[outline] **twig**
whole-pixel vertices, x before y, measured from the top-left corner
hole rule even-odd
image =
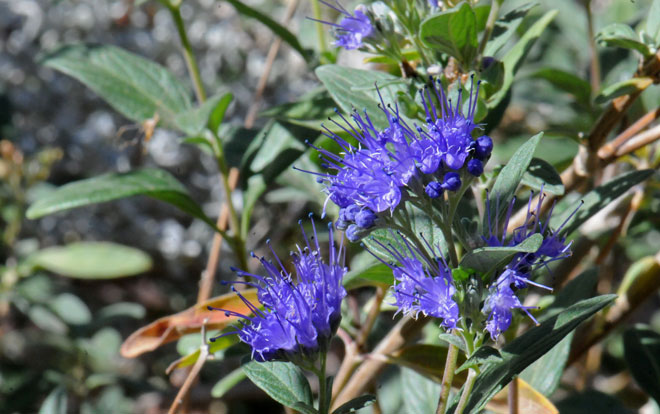
[[[456,367],[458,356],[458,347],[450,342],[445,363],[443,376],[441,384],[441,392],[436,413],[437,414],[444,414],[446,410],[447,405]]]
[[[267,57],[264,69],[258,83],[256,91],[251,105],[248,111],[244,124],[245,128],[251,128],[254,124],[266,85],[275,59],[279,51],[282,41],[281,37],[276,37],[270,47]],[[285,27],[289,23],[298,5],[299,0],[290,0],[282,23]]]
[[[370,384],[385,367],[388,364],[381,357],[388,355],[400,348],[422,329],[422,327],[431,319],[427,318],[414,319],[409,316],[406,316],[396,324],[382,341],[378,345],[372,353],[373,358],[371,357],[363,363],[349,380],[344,388],[340,390],[333,403],[333,410],[339,406],[360,395],[367,389]]]
[[[358,349],[362,349],[366,343],[368,337],[376,321],[376,320],[380,313],[380,307],[385,296],[385,290],[381,287],[376,288],[376,292],[373,303],[370,309],[366,319],[360,330],[360,331],[356,339],[356,344]]]
[[[477,377],[477,373],[475,369],[470,368],[468,372],[468,376],[465,384],[462,391],[461,396],[454,414],[462,414],[467,404],[468,397],[471,393],[473,387]]]
[[[208,261],[205,270],[202,274],[197,300],[197,305],[203,302],[210,298],[216,274],[223,240],[222,234],[215,232]],[[228,204],[229,200],[226,200],[221,209],[216,225],[221,230],[226,230],[229,217],[229,209]],[[238,169],[231,167],[229,174],[228,182],[230,190],[233,191],[237,186],[239,174]]]
[[[589,41],[590,52],[591,56],[590,69],[592,97],[600,90],[600,82],[601,74],[599,58],[596,45],[593,22],[593,17],[591,7],[591,0],[584,0],[584,5],[586,10],[587,20],[587,33]]]
[[[192,385],[196,379],[207,359],[209,354],[209,347],[206,341],[206,332],[205,325],[207,321],[206,320],[202,326],[202,344],[200,348],[200,355],[190,371],[184,383],[178,392],[167,414],[176,414],[182,404]]]
[[[617,149],[616,156],[617,158],[631,153],[659,139],[660,139],[660,125],[657,126],[637,135],[626,142]]]
[[[497,0],[492,2],[481,42],[478,49],[477,58],[477,62],[481,62],[483,55],[484,51],[489,40],[495,25],[499,12],[499,10],[503,1],[501,0]]]
[[[508,400],[509,414],[519,414],[519,386],[518,377],[514,377],[514,378],[509,385]]]
[[[616,154],[618,148],[622,146],[628,140],[645,128],[660,116],[660,107],[650,111],[639,119],[615,138],[615,139],[605,144],[597,153],[599,158],[606,162]]]

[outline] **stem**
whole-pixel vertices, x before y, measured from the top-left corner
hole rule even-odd
[[[319,0],[313,0],[312,3],[314,17],[316,20],[315,24],[316,24],[317,35],[319,43],[319,50],[321,55],[327,53],[327,45],[325,35],[325,29],[323,25],[320,21],[322,20],[322,13]]]
[[[202,327],[202,345],[200,348],[200,355],[190,371],[184,383],[178,392],[167,414],[177,414],[188,393],[198,376],[209,355],[209,346],[206,341],[206,333],[205,324]]]
[[[596,45],[591,7],[591,0],[585,0],[584,4],[585,6],[587,18],[587,31],[589,39],[590,55],[591,53],[590,72],[591,82],[592,98],[600,89],[600,83],[601,73],[599,60]]]
[[[491,7],[486,24],[481,42],[478,49],[477,58],[477,62],[481,62],[485,48],[489,40],[495,25],[499,12],[502,0],[497,0],[492,2]]]
[[[458,356],[458,347],[450,343],[445,364],[444,372],[441,385],[442,386],[436,414],[444,414],[446,410],[450,392],[456,368]]]
[[[318,408],[319,414],[328,414],[329,410],[329,401],[327,393],[326,364],[327,356],[327,352],[321,352],[321,365],[320,370],[316,372],[319,380],[319,404]]]
[[[509,410],[509,414],[519,414],[519,388],[518,379],[516,376],[509,385],[508,402]]]
[[[465,384],[457,407],[454,414],[462,414],[464,410],[467,403],[467,400],[470,395],[478,374],[476,370],[470,367],[467,379]]]
[[[180,11],[180,7],[181,1],[174,3],[168,2],[164,2],[171,14],[177,29],[183,49],[184,58],[186,62],[190,76],[192,80],[196,96],[199,103],[203,103],[206,99],[206,94],[202,82],[198,66],[190,43],[186,34],[183,20]]]

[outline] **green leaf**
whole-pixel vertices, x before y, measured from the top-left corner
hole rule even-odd
[[[226,375],[219,381],[215,384],[211,390],[211,396],[214,398],[221,398],[230,390],[239,383],[247,377],[245,373],[240,366],[234,370],[230,373]]]
[[[272,398],[285,406],[292,407],[299,401],[312,405],[313,402],[311,389],[309,383],[299,368],[295,365],[289,362],[274,361],[270,362],[263,362],[249,361],[242,365],[244,371],[249,379],[256,385],[268,394]]]
[[[320,128],[320,125],[325,122],[326,126],[332,131],[342,130],[332,123],[326,122],[328,117],[332,117],[335,113],[334,109],[337,105],[326,89],[324,89],[302,98],[296,102],[278,105],[261,112],[261,116],[288,122],[314,129]]]
[[[656,42],[656,46],[660,46],[660,0],[653,0],[649,11],[647,15],[646,26],[646,33]]]
[[[36,219],[53,213],[87,205],[105,202],[137,195],[145,195],[172,204],[187,213],[202,220],[214,228],[216,224],[206,216],[201,209],[189,196],[184,186],[165,170],[152,168],[148,168],[124,173],[111,173],[74,182],[64,185],[38,199],[27,209],[26,216],[30,219]]]
[[[530,10],[538,4],[534,3],[526,3],[512,10],[497,20],[491,34],[490,39],[485,48],[484,52],[484,56],[495,56],[497,53],[508,41],[516,32],[516,30]]]
[[[536,158],[532,158],[529,166],[522,179],[523,184],[540,191],[542,188],[544,192],[556,195],[563,195],[565,191],[560,175],[552,165],[542,159]]]
[[[524,59],[534,44],[557,14],[558,10],[551,10],[545,14],[539,19],[527,30],[516,44],[505,54],[501,60],[504,66],[504,78],[500,90],[496,93],[486,102],[489,109],[496,108],[499,103],[506,97],[513,82],[514,77],[521,65]]]
[[[473,269],[483,274],[487,274],[511,260],[513,256],[519,253],[534,253],[539,249],[543,241],[543,236],[540,234],[534,234],[516,246],[490,247],[486,247],[478,248],[466,254],[461,260],[460,267],[465,268]]]
[[[638,78],[633,78],[618,82],[607,86],[602,89],[595,98],[595,103],[602,104],[620,96],[642,91],[654,83],[654,79],[651,77],[640,77]]]
[[[66,293],[59,294],[50,304],[53,311],[65,322],[71,325],[83,325],[91,322],[92,318],[91,312],[84,302],[76,296],[70,293],[64,292]]]
[[[210,130],[217,133],[218,129],[223,122],[226,111],[231,103],[233,99],[233,94],[229,93],[226,93],[218,100],[216,104],[213,108],[208,118],[208,126]]]
[[[483,370],[477,378],[465,408],[465,412],[477,412],[483,409],[489,400],[518,374],[550,350],[581,323],[606,306],[614,301],[616,295],[605,295],[581,301],[535,327],[515,339],[501,349],[502,361],[488,365]],[[456,410],[454,405],[450,412]]]
[[[377,263],[365,268],[352,269],[343,277],[343,285],[348,290],[366,286],[391,286],[393,282],[393,276],[392,269],[383,263]]]
[[[108,45],[69,45],[61,48],[41,59],[43,64],[77,79],[103,98],[116,110],[129,119],[139,122],[143,122],[158,115],[161,124],[172,129],[177,127],[174,121],[176,116],[192,107],[189,90],[167,70],[163,67],[146,59],[116,47]]]
[[[340,406],[331,413],[334,414],[346,414],[353,413],[360,409],[368,406],[372,404],[376,401],[376,397],[373,395],[364,395],[351,400]]]
[[[317,410],[312,406],[308,404],[301,402],[296,402],[292,408],[301,414],[317,414],[320,412]]]
[[[655,172],[652,170],[642,170],[640,171],[634,171],[623,174],[600,186],[592,190],[582,198],[583,203],[576,212],[570,223],[566,223],[560,234],[569,235],[595,214],[631,188],[650,177]],[[556,229],[568,220],[573,212],[573,208],[568,208],[561,214],[553,216],[550,221],[550,227]]]
[[[425,44],[440,51],[456,58],[464,65],[470,65],[476,54],[479,42],[477,36],[477,19],[474,11],[468,2],[464,2],[452,9],[439,13],[428,18],[423,21],[420,26],[420,36]]]
[[[152,264],[150,257],[140,250],[130,247],[108,242],[78,242],[63,246],[56,246],[41,250],[32,255],[29,260],[37,267],[68,277],[83,279],[109,279],[133,275],[145,272],[151,268]]]
[[[238,12],[243,15],[249,17],[254,18],[265,25],[285,42],[289,44],[294,49],[299,52],[302,57],[306,60],[309,60],[310,54],[302,46],[295,35],[293,34],[286,28],[267,15],[249,6],[238,0],[225,0],[230,3],[231,3]]]
[[[67,396],[66,389],[62,384],[51,391],[40,407],[39,414],[67,414]]]
[[[496,349],[490,346],[485,345],[478,348],[467,361],[457,368],[456,371],[457,373],[462,372],[470,368],[483,365],[500,363],[503,359],[501,353]]]
[[[605,46],[614,47],[618,47],[635,50],[639,52],[644,56],[650,56],[652,53],[648,46],[640,41],[634,30],[629,25],[618,23],[614,23],[602,29],[596,36],[596,41]]]
[[[398,90],[408,94],[407,84],[400,78],[381,72],[356,69],[344,67],[337,65],[325,65],[317,68],[315,72],[319,79],[324,85],[334,100],[345,113],[350,113],[354,107],[361,113],[365,109],[376,127],[384,128],[389,125],[386,114],[377,106],[380,102],[376,85],[380,91],[386,104],[395,104]]]
[[[626,362],[633,377],[639,386],[651,396],[656,402],[660,404],[660,334],[642,325],[637,325],[626,330],[623,336],[624,350],[624,355]]]
[[[489,196],[490,200],[490,210],[484,219],[484,228],[487,228],[487,220],[489,216],[493,222],[497,222],[500,217],[506,213],[506,207],[515,193],[518,186],[529,167],[535,150],[543,134],[542,132],[531,138],[516,151],[509,161],[503,168],[497,177]],[[496,216],[499,211],[499,216]]]
[[[188,135],[196,135],[201,133],[208,124],[211,129],[211,115],[215,116],[217,119],[212,121],[220,123],[224,115],[224,112],[230,104],[233,97],[230,93],[223,95],[218,95],[211,97],[200,106],[178,113],[175,117],[173,122],[177,129]],[[211,130],[217,131],[217,127]]]
[[[639,411],[628,409],[617,397],[594,390],[587,390],[581,393],[571,395],[557,403],[556,407],[561,414],[607,413],[608,414],[635,414]]]
[[[567,361],[569,356],[574,332],[571,332],[548,352],[525,369],[519,376],[531,385],[536,390],[545,396],[550,397],[558,387]]]
[[[579,103],[587,107],[590,107],[591,93],[591,87],[590,83],[582,78],[563,70],[554,68],[547,67],[539,70],[531,75],[532,77],[545,80],[552,84],[554,86],[574,96]]]

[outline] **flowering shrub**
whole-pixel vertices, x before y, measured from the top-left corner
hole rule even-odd
[[[272,62],[268,63],[242,129],[231,127],[232,93],[208,95],[187,31],[181,1],[158,1],[176,27],[195,94],[164,67],[114,46],[68,45],[44,55],[43,64],[82,82],[125,117],[140,124],[147,142],[156,127],[170,129],[207,153],[221,179],[223,206],[216,221],[192,199],[184,185],[163,168],[143,168],[76,181],[30,197],[31,206],[24,208],[20,185],[11,188],[20,216],[33,219],[77,207],[139,195],[170,203],[215,233],[207,267],[200,280],[197,302],[186,310],[159,318],[125,338],[120,354],[131,359],[173,341],[200,341],[170,365],[167,371],[188,369],[169,410],[178,413],[203,367],[212,359],[233,370],[214,387],[215,396],[225,394],[246,377],[278,403],[303,414],[369,412],[416,412],[454,413],[501,412],[504,398],[511,414],[532,405],[545,414],[580,408],[586,396],[576,392],[563,402],[552,398],[565,370],[609,335],[622,335],[615,328],[660,287],[660,261],[656,247],[641,241],[657,236],[658,116],[657,85],[660,81],[660,1],[646,2],[650,12],[636,14],[636,30],[608,15],[613,24],[595,33],[591,6],[584,7],[591,58],[573,72],[591,74],[588,81],[551,65],[556,43],[567,42],[554,32],[570,32],[551,5],[516,5],[512,2],[389,0],[350,6],[336,1],[313,0],[309,18],[298,21],[317,29],[315,49],[266,13],[239,0],[226,0],[238,13],[264,23],[308,67],[314,68],[321,87],[294,101],[257,112]],[[639,387],[658,402],[658,332],[639,325],[624,332],[617,370],[625,363]],[[42,269],[72,277],[91,278],[78,268],[78,256],[67,248],[37,251],[20,263],[8,260],[5,290]],[[150,268],[148,257],[137,266],[121,268],[142,253],[115,244],[102,251],[93,272],[99,279],[127,276]],[[266,200],[294,201],[321,216],[290,225],[293,217],[270,215],[272,223],[255,219]],[[624,82],[619,72],[605,76],[598,47],[618,48],[633,68]],[[19,185],[24,175],[13,173],[22,160],[12,146],[3,156],[0,173]],[[402,386],[398,403],[377,386],[387,368]],[[344,53],[357,54],[369,64],[366,70],[336,64]],[[56,388],[41,409],[67,393],[90,394],[85,387]],[[248,247],[260,248],[264,225],[276,240],[264,242],[270,252],[263,257]],[[288,233],[300,236],[288,260],[282,259]],[[61,267],[62,254],[74,255],[73,265]],[[624,278],[618,278],[619,260],[629,268]],[[223,242],[233,257],[218,259]],[[587,376],[595,375],[591,362],[583,367]],[[281,41],[277,40],[268,56],[276,56]],[[228,284],[231,291],[211,297]],[[292,1],[288,20],[298,4]],[[316,376],[311,385],[305,371]],[[214,280],[219,268],[224,280]]]

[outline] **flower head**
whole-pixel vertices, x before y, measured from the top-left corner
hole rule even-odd
[[[416,316],[420,313],[442,319],[441,325],[447,329],[456,328],[459,317],[459,308],[453,297],[456,291],[451,275],[451,271],[443,259],[426,260],[421,250],[413,246],[401,236],[402,245],[398,249],[390,244],[386,246],[379,241],[374,241],[391,256],[397,260],[398,264],[387,263],[375,254],[374,256],[392,269],[394,278],[396,282],[393,288],[393,294],[398,311]]]
[[[322,0],[320,2],[344,15],[339,24],[322,21],[320,22],[334,27],[335,35],[335,45],[350,50],[357,49],[364,46],[363,40],[373,35],[374,29],[370,18],[365,13],[365,9],[363,5],[357,6],[353,14],[349,12],[336,0],[335,0],[334,5]]]
[[[324,126],[324,135],[334,140],[342,149],[342,153],[338,155],[324,149],[315,147],[320,154],[325,168],[331,172],[318,174],[318,181],[324,184],[328,199],[340,207],[339,228],[348,228],[353,222],[357,227],[350,231],[357,238],[367,234],[390,216],[402,201],[410,197],[427,198],[438,198],[447,192],[456,192],[463,186],[466,176],[479,176],[483,171],[483,163],[489,158],[493,143],[488,136],[482,136],[476,140],[472,138],[472,132],[480,126],[474,122],[479,86],[470,92],[467,115],[461,111],[461,89],[456,104],[447,98],[442,88],[434,86],[423,90],[421,94],[427,117],[424,126],[410,125],[400,116],[398,107],[387,106],[378,92],[381,103],[380,107],[389,122],[384,129],[375,127],[366,110],[362,114],[355,110],[351,115],[353,124],[335,110],[342,122],[330,121],[352,138],[347,140]]]
[[[238,275],[246,277],[255,282],[233,282],[246,284],[258,289],[258,299],[265,309],[261,310],[242,296],[239,291],[234,290],[252,311],[252,316],[240,314],[232,311],[224,311],[229,315],[241,317],[240,325],[233,331],[223,334],[237,334],[241,341],[252,347],[252,357],[258,361],[266,361],[276,359],[288,359],[298,355],[308,356],[324,350],[337,328],[341,319],[340,306],[346,292],[342,285],[342,279],[345,274],[343,244],[337,252],[333,243],[333,228],[329,225],[331,242],[328,263],[324,262],[316,235],[316,228],[312,220],[314,235],[309,240],[303,229],[304,246],[291,253],[292,263],[295,270],[295,279],[273,251],[276,263],[267,260],[263,257],[259,258],[267,276],[260,276],[233,268]]]
[[[490,216],[490,206],[491,200],[487,198],[488,224],[488,237],[483,237],[486,244],[492,247],[517,246],[536,234],[543,236],[543,240],[539,248],[534,252],[516,254],[489,288],[489,295],[484,303],[483,313],[488,315],[486,329],[494,340],[511,325],[513,309],[522,309],[536,324],[536,321],[529,312],[530,307],[523,306],[516,295],[516,291],[532,285],[547,290],[553,289],[531,280],[532,272],[541,265],[547,268],[548,263],[565,258],[571,255],[570,246],[562,236],[561,231],[570,218],[554,231],[548,227],[554,204],[543,222],[541,218],[542,212],[541,207],[546,195],[541,191],[537,205],[533,205],[533,191],[529,198],[524,224],[509,233],[507,229],[515,202],[515,198],[508,204],[503,227],[499,227],[499,204],[495,209],[495,217]]]

